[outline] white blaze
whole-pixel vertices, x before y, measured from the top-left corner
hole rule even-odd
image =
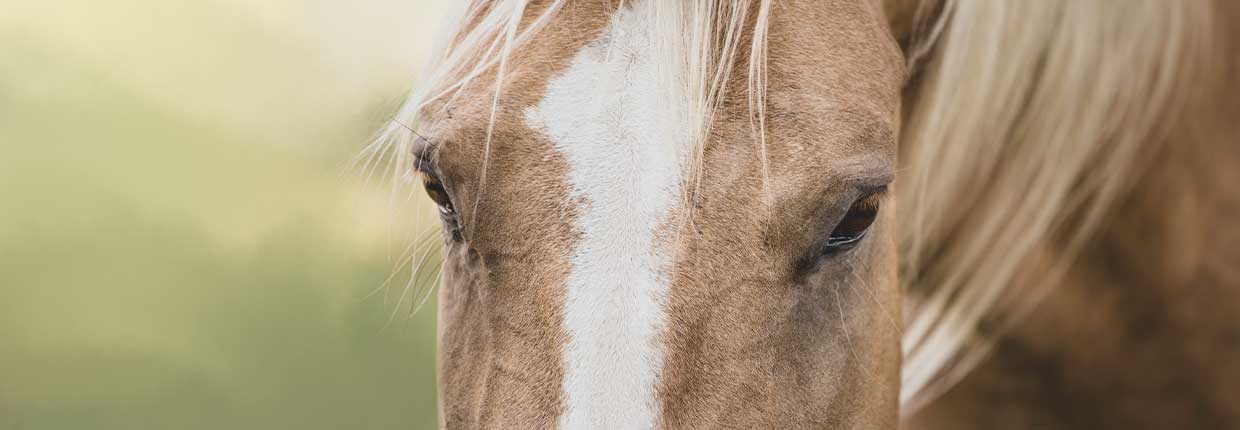
[[[670,250],[657,234],[680,202],[682,178],[692,148],[672,96],[659,91],[652,35],[653,27],[643,14],[627,7],[617,11],[604,35],[578,52],[562,75],[549,81],[542,101],[525,112],[528,125],[546,134],[567,161],[573,201],[577,206],[575,226],[580,236],[572,255],[562,318],[569,339],[563,353],[564,379],[561,386],[565,402],[559,425],[565,429],[646,429],[655,427],[659,409],[654,394],[664,358],[658,337],[666,319],[664,301],[669,289]]]

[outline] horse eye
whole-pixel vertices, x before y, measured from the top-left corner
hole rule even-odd
[[[870,193],[870,194],[854,202],[841,220],[835,227],[828,237],[825,247],[824,254],[832,254],[852,249],[864,238],[869,228],[875,220],[878,213],[882,191]]]
[[[456,211],[448,194],[441,180],[426,174],[422,174],[424,188],[427,194],[436,205],[438,205],[440,212],[444,215],[450,216],[455,215]]]
[[[460,222],[457,216],[457,211],[443,182],[437,174],[432,159],[435,154],[436,147],[428,140],[419,135],[415,140],[412,146],[413,160],[413,170],[422,180],[424,189],[429,197],[437,206],[445,227],[454,241],[460,241],[462,238]]]
[[[463,240],[459,219],[455,208],[441,180],[429,174],[420,172],[423,182],[424,188],[427,194],[438,207],[442,221],[451,239],[458,242]]]

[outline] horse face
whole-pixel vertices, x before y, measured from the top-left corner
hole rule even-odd
[[[656,77],[670,68],[654,53],[658,35],[642,1],[619,8],[577,3],[567,5],[546,28],[509,58],[502,80],[484,74],[456,97],[429,105],[414,152],[429,193],[441,206],[447,242],[440,297],[440,384],[444,424],[451,428],[685,428],[708,427],[805,428],[841,427],[892,428],[896,421],[899,363],[899,320],[892,198],[903,60],[876,5],[860,0],[778,2],[770,11],[764,116],[755,122],[747,91],[747,56],[742,53],[704,141],[697,145],[683,109]]]

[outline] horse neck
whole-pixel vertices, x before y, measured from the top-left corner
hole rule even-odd
[[[951,428],[953,423],[968,422],[982,427],[1020,422],[1047,428],[1160,425],[1189,428],[1232,428],[1240,424],[1240,407],[1233,400],[1237,390],[1226,382],[1240,380],[1240,291],[1240,195],[1240,120],[1240,29],[1225,24],[1240,21],[1240,2],[1216,1],[1217,63],[1209,66],[1184,110],[1165,120],[1173,126],[1126,197],[1110,211],[1108,219],[1087,247],[1081,250],[1061,283],[1017,326],[998,342],[991,357],[944,396],[910,419],[911,428]],[[1048,257],[1031,259],[1023,271],[1025,282],[1033,284],[1058,252],[1055,241],[1049,241],[1040,252]]]
[[[1240,272],[1235,269],[1240,253],[1240,224],[1236,221],[1240,210],[1240,195],[1235,188],[1240,181],[1240,92],[1240,29],[1230,25],[1240,19],[1240,2],[1216,1],[1214,52],[1218,57],[1206,59],[1209,64],[1202,68],[1184,109],[1165,119],[1171,126],[1165,138],[1155,144],[1157,148],[1126,198],[1111,212],[1110,221],[1104,225],[1093,245],[1088,246],[1072,271],[1097,273],[1116,284],[1170,287],[1190,285],[1240,285]]]

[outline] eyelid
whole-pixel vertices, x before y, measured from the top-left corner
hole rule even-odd
[[[861,191],[860,196],[872,196],[876,195],[881,196],[886,194],[888,190],[888,185],[885,181],[879,185],[867,185],[863,184],[857,188]]]
[[[847,186],[855,190],[857,198],[862,198],[873,195],[884,195],[887,191],[890,184],[894,179],[891,174],[883,173],[884,174],[864,175],[858,176],[851,178],[845,182]]]
[[[419,135],[414,141],[411,148],[413,159],[413,169],[417,172],[428,177],[434,178],[438,177],[435,164],[435,159],[438,151],[438,147],[425,138]]]

